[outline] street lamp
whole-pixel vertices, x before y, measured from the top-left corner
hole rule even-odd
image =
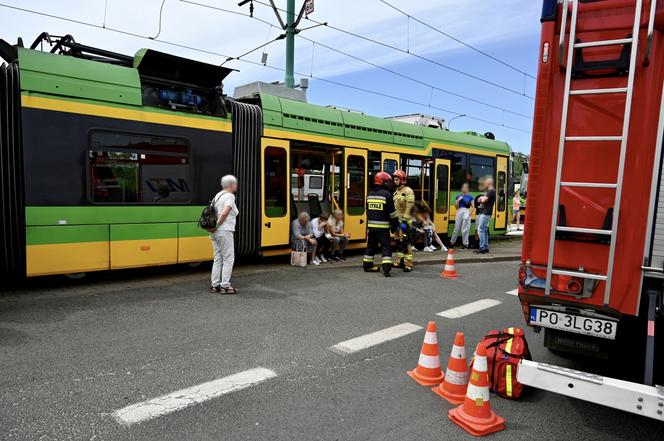
[[[447,123],[447,129],[449,132],[450,128],[451,122],[457,119],[467,116],[466,114],[461,114],[457,116],[450,119]]]

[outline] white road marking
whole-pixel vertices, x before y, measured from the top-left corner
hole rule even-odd
[[[329,349],[341,355],[351,354],[388,341],[393,340],[424,329],[420,326],[409,323],[403,323],[389,328],[341,342],[329,348]]]
[[[493,307],[502,303],[501,301],[492,299],[485,299],[473,302],[461,306],[437,313],[436,315],[446,318],[452,319],[456,319]]]
[[[518,295],[518,289],[516,289],[506,292],[506,294],[516,296]]]
[[[113,412],[113,416],[120,424],[129,425],[139,423],[181,410],[187,407],[208,401],[229,393],[244,389],[277,376],[274,371],[264,368],[255,368],[184,389],[149,400],[131,405]]]

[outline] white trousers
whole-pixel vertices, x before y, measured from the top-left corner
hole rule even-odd
[[[468,246],[469,244],[469,236],[471,221],[471,216],[469,208],[459,208],[456,213],[455,224],[454,230],[451,239],[451,244],[455,243],[459,233],[461,233],[463,245]]]
[[[214,252],[214,261],[211,274],[211,285],[214,287],[220,287],[227,288],[231,286],[230,281],[234,264],[234,232],[222,230],[218,230],[213,233],[210,236]]]

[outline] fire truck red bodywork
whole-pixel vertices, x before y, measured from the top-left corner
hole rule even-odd
[[[608,304],[605,304],[605,282],[600,280],[589,298],[582,299],[569,294],[552,293],[546,298],[543,289],[518,288],[527,322],[529,306],[555,304],[590,310],[617,318],[639,315],[643,279],[644,254],[652,220],[648,218],[651,202],[657,195],[653,183],[653,173],[659,173],[659,159],[655,157],[658,140],[664,66],[664,2],[660,1],[657,10],[649,64],[645,65],[647,32],[650,2],[644,0],[638,46],[632,108],[626,154],[613,277]],[[522,252],[522,265],[529,263],[536,268],[539,264],[538,276],[545,277],[549,247],[565,81],[565,67],[561,67],[559,45],[562,14],[562,6],[558,5],[557,19],[543,22],[540,48],[525,230]],[[570,96],[567,136],[621,135],[626,94],[616,94]],[[565,148],[562,181],[616,183],[621,142],[592,142],[567,142]],[[625,38],[632,33],[635,4],[633,0],[605,0],[579,4],[577,38],[584,42]],[[607,217],[607,210],[614,205],[615,188],[561,187],[559,204],[565,206],[567,226],[601,229]],[[590,273],[606,274],[609,245],[571,240],[557,240],[553,267],[574,270],[581,268]],[[572,80],[572,90],[627,87],[627,75],[608,75]],[[588,60],[617,59],[623,46],[583,48],[583,57]],[[567,36],[563,52],[567,52]],[[570,280],[557,280],[564,284]]]

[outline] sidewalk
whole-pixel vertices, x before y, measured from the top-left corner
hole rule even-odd
[[[518,261],[521,256],[521,246],[522,242],[521,237],[510,237],[497,240],[491,244],[491,253],[483,255],[475,253],[474,250],[455,250],[455,258],[456,262],[474,263],[479,262],[502,261]],[[417,250],[414,254],[414,265],[433,265],[438,264],[443,265],[447,256],[446,252],[437,251],[432,253]],[[334,263],[326,263],[319,266],[308,265],[307,269],[311,270],[315,270],[323,268],[338,268],[361,267],[363,255],[354,255],[347,258],[346,262]]]

